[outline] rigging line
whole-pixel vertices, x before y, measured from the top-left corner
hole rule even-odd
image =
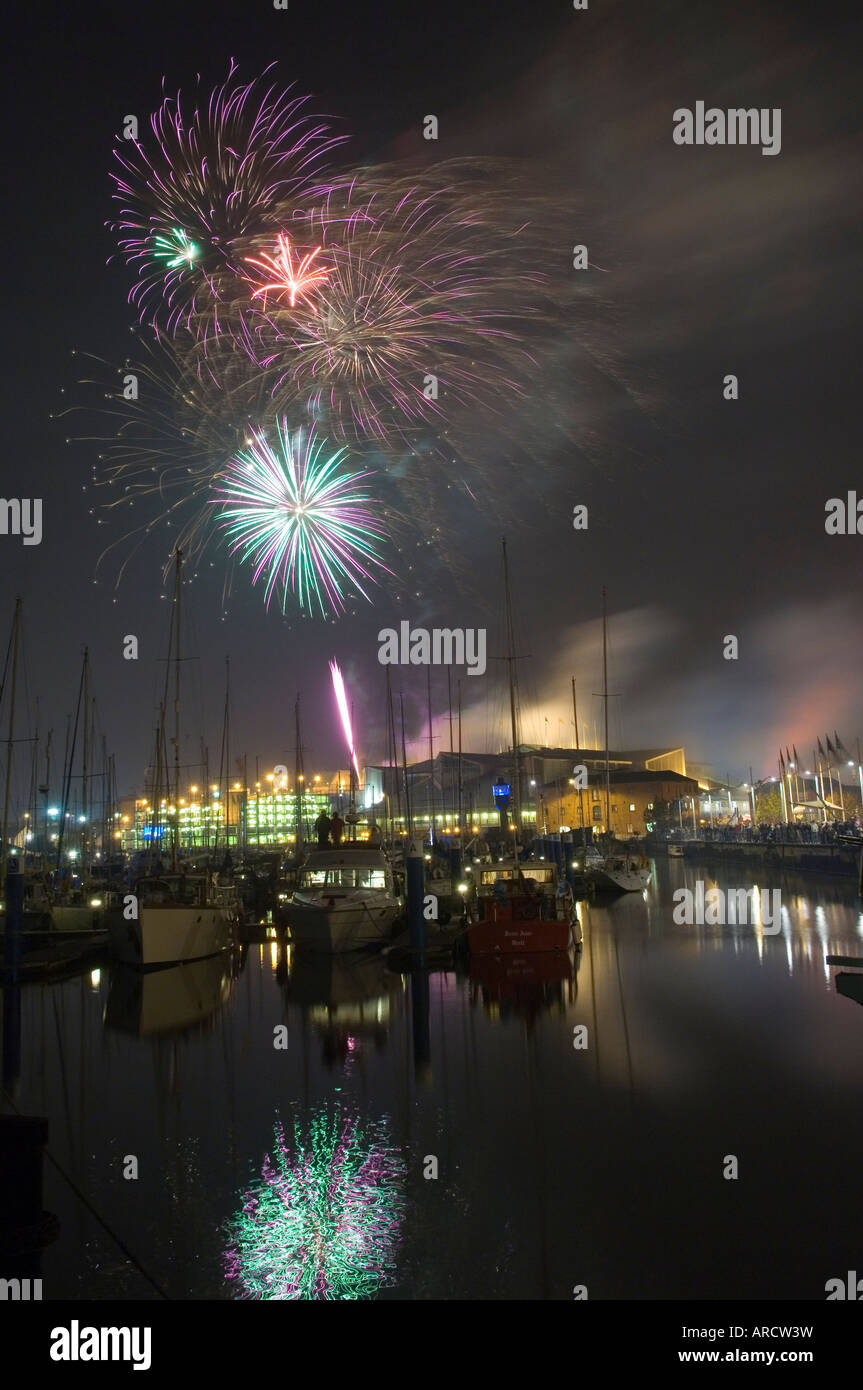
[[[100,1214],[86,1195],[65,1171],[62,1166],[46,1146],[44,1150],[45,1156],[91,1214],[108,1234],[125,1256],[161,1297],[167,1301],[171,1301],[168,1295],[148,1272],[134,1254]],[[4,1088],[0,1088],[4,1098],[18,1115],[22,1115],[11,1095]]]

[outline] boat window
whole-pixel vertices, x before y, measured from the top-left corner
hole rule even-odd
[[[345,889],[386,889],[386,873],[384,868],[368,866],[352,866],[313,870],[306,870],[303,876],[303,887],[331,887]]]
[[[482,870],[481,881],[484,884],[493,884],[498,881],[513,879],[513,869],[492,869],[492,870]]]

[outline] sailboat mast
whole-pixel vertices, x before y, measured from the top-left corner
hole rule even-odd
[[[606,590],[603,586],[602,593],[603,648],[603,688],[604,710],[604,739],[605,747],[606,825],[607,833],[611,835],[610,806],[610,774],[609,751],[608,704],[607,643],[607,601]]]
[[[230,766],[230,657],[226,655],[226,686],[224,720],[225,774],[225,836],[226,852],[230,851],[230,795],[231,789]]]
[[[2,847],[0,847],[0,892],[5,902],[5,885],[7,862],[9,811],[14,733],[14,722],[20,623],[22,600],[20,596],[16,598],[13,624],[13,647],[10,702],[7,742],[7,752],[2,829]]]
[[[575,739],[574,748],[577,753],[579,745],[576,686],[576,679],[572,676],[572,696],[574,717],[575,733]],[[583,788],[579,786],[579,825],[582,829],[584,825]]]
[[[404,697],[403,692],[399,692],[400,700],[401,724],[402,762],[404,774],[406,813],[408,834],[412,839],[413,833],[413,827],[412,810],[406,753],[405,718],[404,713]]]
[[[513,819],[516,843],[521,824],[521,777],[516,692],[515,669],[514,632],[506,538],[502,540],[504,577],[507,642],[508,647],[509,683],[514,776],[514,800]]]
[[[88,783],[89,777],[90,745],[89,657],[89,649],[85,646],[83,660],[83,709],[84,715],[82,781],[82,828],[81,839],[82,873],[86,874],[88,869],[89,829]]]
[[[429,750],[429,779],[430,831],[430,844],[433,850],[435,843],[435,802],[434,765],[431,698],[431,667],[427,666],[427,707]]]
[[[394,790],[396,796],[398,821],[402,820],[401,791],[401,784],[399,776],[399,762],[394,710],[390,678],[390,669],[388,664],[385,668],[388,718],[388,757],[391,749],[391,767],[393,771]],[[390,840],[394,835],[394,829],[391,802],[388,797],[387,802],[390,824],[389,828]]]
[[[303,856],[304,844],[303,795],[305,788],[302,762],[300,716],[300,694],[298,691],[295,706],[295,797],[296,811],[295,852],[298,860]]]
[[[174,747],[174,812],[172,850],[172,868],[176,873],[180,826],[179,822],[180,794],[180,704],[181,682],[181,608],[180,595],[182,560],[182,552],[178,546],[176,554],[175,589],[174,597],[175,619],[175,696],[174,700],[175,722]]]
[[[457,804],[458,848],[459,874],[460,878],[463,871],[463,854],[465,842],[465,836],[462,824],[463,802],[462,767],[462,714],[461,691],[461,681],[460,678],[457,682],[457,715],[458,737],[457,780]]]

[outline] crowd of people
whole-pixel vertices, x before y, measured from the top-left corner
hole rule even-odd
[[[750,824],[731,825],[704,828],[703,839],[747,843],[818,844],[822,845],[842,842],[843,837],[863,838],[859,816],[849,820],[835,820],[824,823],[803,823],[761,822],[754,826]]]

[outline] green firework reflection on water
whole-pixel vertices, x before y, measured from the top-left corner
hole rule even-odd
[[[322,1111],[313,1114],[305,1131],[296,1120],[290,1142],[280,1121],[275,1126],[273,1153],[266,1155],[260,1176],[245,1195],[242,1210],[228,1228],[229,1245],[225,1253],[225,1274],[240,1298],[275,1300],[356,1300],[369,1298],[394,1282],[400,1220],[404,1209],[403,1186],[404,1164],[399,1152],[389,1144],[384,1122],[363,1122],[338,1106],[332,1114]]]

